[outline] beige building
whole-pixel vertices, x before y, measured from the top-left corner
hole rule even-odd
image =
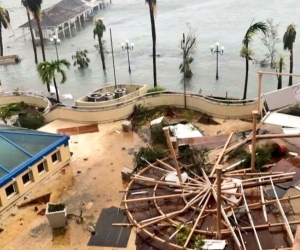
[[[62,167],[68,164],[70,159],[69,143],[69,137],[64,135],[52,134],[38,131],[3,125],[1,125],[0,128],[0,211],[3,210],[27,192],[41,181]]]

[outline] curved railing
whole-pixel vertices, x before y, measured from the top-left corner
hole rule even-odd
[[[23,102],[27,104],[36,106],[44,108],[43,114],[45,115],[46,114],[50,111],[51,107],[51,103],[47,97],[42,94],[34,92],[26,91],[13,91],[9,92],[0,92],[0,106],[2,106],[6,105],[10,103]]]
[[[105,105],[105,102],[101,103],[102,106],[67,106],[60,104],[52,106],[47,97],[39,93],[27,91],[14,91],[10,92],[4,92],[0,93],[0,106],[16,102],[22,102],[44,108],[43,114],[44,114],[47,122],[60,119],[83,123],[89,123],[93,122],[98,123],[105,123],[123,119],[125,119],[132,114],[135,105],[142,105],[149,108],[161,106],[172,106],[182,108],[184,107],[184,97],[182,92],[169,91],[155,92],[133,97],[122,102]],[[257,102],[256,99],[248,100],[229,100],[205,96],[193,93],[186,93],[186,100],[187,108],[207,114],[215,117],[226,118],[250,118],[252,110],[256,109]]]
[[[45,115],[46,121],[49,122],[56,119],[61,119],[84,123],[89,123],[93,122],[98,123],[106,123],[127,118],[133,111],[135,105],[142,105],[149,108],[160,106],[165,106],[184,107],[184,97],[182,92],[164,91],[160,92],[150,93],[129,99],[123,102],[105,105],[102,103],[100,107],[96,105],[87,107],[85,106],[58,106]],[[252,110],[256,109],[257,104],[256,99],[248,100],[222,100],[193,93],[187,93],[186,98],[187,108],[207,114],[215,117],[226,118],[250,118],[252,115]]]

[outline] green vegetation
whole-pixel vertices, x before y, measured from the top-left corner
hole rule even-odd
[[[131,116],[131,120],[134,128],[137,126],[142,126],[146,124],[147,122],[160,116],[164,113],[164,109],[160,107],[159,108],[149,109],[140,104],[134,106],[134,110]]]
[[[3,49],[2,32],[2,27],[6,29],[10,27],[10,18],[8,10],[1,6],[0,7],[0,56],[3,56]]]
[[[65,204],[60,203],[58,204],[49,204],[48,207],[48,211],[49,213],[54,212],[63,211],[65,208]]]
[[[186,146],[186,147],[179,151],[179,155],[182,159],[188,166],[188,171],[192,171],[199,175],[202,175],[202,173],[201,169],[204,168],[208,158],[207,154],[208,150],[204,148],[199,149],[191,148],[188,146]]]
[[[165,88],[158,86],[148,89],[147,93],[159,92],[164,91],[165,91]]]
[[[7,124],[7,119],[15,115],[18,115],[18,118],[14,125],[19,126],[30,129],[36,129],[40,127],[44,124],[44,118],[43,114],[39,112],[36,108],[28,105],[23,102],[19,103],[12,103],[7,105],[0,108],[0,118],[5,122],[3,123]]]
[[[268,145],[269,144],[265,144],[257,147],[256,150],[255,164],[256,170],[260,172],[264,169],[261,168],[266,164],[271,162],[271,158],[273,150],[272,146]],[[250,153],[246,151],[242,151],[243,158],[244,160],[241,164],[240,166],[243,168],[249,168],[251,165],[251,153]]]
[[[148,163],[144,160],[146,160],[151,163],[153,163],[158,159],[162,159],[166,157],[167,156],[167,152],[164,150],[160,148],[156,147],[151,148],[141,147],[138,152],[135,152],[134,154],[135,168],[142,168],[148,165]]]
[[[187,226],[181,227],[181,225],[177,225],[177,229],[176,240],[177,244],[183,247],[187,239],[191,232],[191,227]],[[197,235],[193,234],[191,238],[190,239],[188,246],[191,248],[197,247],[195,248],[200,248],[206,243],[204,242],[205,236]]]
[[[283,38],[284,48],[284,50],[288,50],[290,53],[290,69],[289,73],[292,74],[293,72],[293,45],[295,41],[296,37],[296,33],[295,26],[294,24],[291,24],[288,26]],[[292,76],[289,76],[289,86],[292,86]]]
[[[240,55],[241,57],[245,58],[246,64],[246,72],[244,90],[243,99],[245,100],[247,97],[248,75],[249,69],[249,60],[252,60],[251,55],[253,55],[253,53],[249,48],[249,46],[252,40],[254,35],[259,31],[263,32],[265,35],[267,31],[267,27],[265,23],[263,22],[257,22],[255,23],[249,27],[243,39],[243,46],[241,50]]]
[[[95,20],[95,27],[93,31],[94,40],[97,35],[98,38],[99,50],[101,57],[102,65],[104,71],[106,68],[105,63],[104,50],[102,40],[103,34],[106,30],[106,26],[105,26],[100,18],[99,18]]]
[[[195,34],[192,33],[191,28],[188,24],[189,29],[189,33],[185,40],[185,36],[183,33],[183,40],[181,40],[181,48],[183,51],[183,61],[180,65],[179,67],[180,73],[182,73],[184,78],[191,78],[193,74],[190,66],[194,59],[192,55],[193,55],[194,51],[194,47],[196,43],[196,38]]]
[[[21,127],[31,129],[37,129],[44,125],[45,120],[43,115],[40,112],[32,110],[31,112],[28,112],[21,115],[19,115],[18,121]]]
[[[28,7],[27,0],[21,0],[22,5],[24,6],[26,10],[27,18],[29,26],[30,34],[31,34],[31,38],[34,54],[35,59],[35,63],[38,64],[38,61],[37,52],[35,39],[33,33],[31,21],[30,15],[30,11]]]
[[[47,61],[42,62],[37,65],[37,70],[40,77],[43,83],[49,84],[53,80],[54,85],[56,93],[57,101],[58,103],[59,101],[59,96],[56,81],[56,74],[59,73],[62,77],[62,79],[60,83],[62,84],[66,82],[67,78],[65,71],[62,69],[64,65],[68,70],[70,66],[70,63],[65,59],[60,59],[62,60],[57,60],[49,62]]]
[[[75,55],[72,55],[72,58],[74,62],[73,61],[73,66],[79,66],[81,68],[88,67],[90,62],[90,60],[87,56],[88,51],[86,50],[77,50]]]

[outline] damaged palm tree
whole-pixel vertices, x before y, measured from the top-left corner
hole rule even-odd
[[[2,33],[2,27],[6,28],[4,29],[10,28],[10,19],[9,12],[4,7],[0,6],[0,56],[3,56],[3,50]]]
[[[99,50],[101,57],[102,65],[104,71],[106,68],[105,63],[104,52],[102,40],[103,34],[106,30],[106,28],[101,19],[99,17],[95,22],[95,27],[93,31],[94,36],[94,40],[96,36],[98,37],[99,49]]]
[[[182,73],[185,78],[189,78],[192,77],[193,74],[190,66],[194,59],[192,56],[194,52],[194,48],[196,40],[196,38],[194,34],[192,32],[190,27],[190,29],[189,33],[186,38],[185,40],[185,34],[183,34],[183,40],[181,40],[181,48],[183,51],[183,62],[180,64],[179,69],[180,69],[180,73]]]

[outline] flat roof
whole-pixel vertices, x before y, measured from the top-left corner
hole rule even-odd
[[[69,136],[48,133],[32,130],[17,127],[2,125],[0,125],[0,187],[4,185],[33,165],[37,162],[41,160],[51,152],[61,145],[68,146]]]

